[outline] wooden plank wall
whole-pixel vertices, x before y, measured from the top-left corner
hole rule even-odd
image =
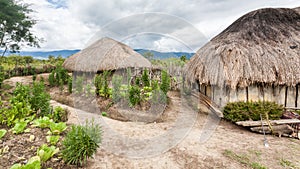
[[[300,107],[300,96],[299,98],[300,92],[300,85],[295,86],[297,87],[275,86],[270,86],[272,85],[264,86],[257,86],[253,85],[249,86],[246,88],[239,88],[234,90],[230,89],[221,89],[220,87],[214,86],[210,86],[200,85],[200,89],[199,91],[209,97],[213,101],[220,106],[223,107],[225,106],[227,102],[246,101],[260,101],[258,100],[264,101],[262,100],[269,101],[273,101],[286,107]]]

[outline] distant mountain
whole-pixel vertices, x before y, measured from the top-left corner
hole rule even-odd
[[[19,53],[15,53],[15,54],[23,56],[31,56],[38,59],[47,59],[49,55],[55,56],[56,57],[61,56],[64,58],[66,58],[80,51],[81,50],[58,50],[56,51],[20,51]],[[134,49],[134,50],[142,55],[147,52],[151,52],[154,56],[154,59],[163,59],[173,57],[177,58],[178,57],[182,57],[180,56],[185,55],[187,58],[188,59],[194,55],[194,53],[181,52],[160,52],[152,50],[142,49]],[[6,56],[9,55],[13,54],[11,53],[7,53]]]
[[[75,53],[79,52],[81,50],[58,50],[56,51],[21,51],[18,53],[7,53],[6,56],[8,55],[15,54],[23,56],[31,56],[35,58],[42,59],[46,59],[51,55],[56,57],[61,56],[64,58],[65,58],[74,54]]]
[[[154,56],[154,59],[162,59],[174,57],[176,58],[180,57],[184,55],[188,58],[186,59],[190,59],[195,53],[181,52],[160,52],[152,50],[142,49],[134,49],[134,50],[142,55],[147,52],[151,52]]]

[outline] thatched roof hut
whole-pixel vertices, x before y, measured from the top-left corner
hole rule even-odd
[[[187,66],[187,75],[193,80],[199,80],[199,83],[222,86],[225,85],[232,88],[241,87],[245,87],[256,82],[271,83],[269,84],[294,86],[300,82],[300,14],[293,9],[280,8],[276,9],[270,8],[266,8],[253,11],[241,17],[226,29],[197,51]]]
[[[113,70],[131,67],[132,68],[151,68],[151,62],[135,51],[128,46],[120,42],[114,40],[110,38],[105,37],[97,41],[91,45],[79,52],[71,56],[63,62],[63,67],[71,71],[90,72],[95,72],[107,70]]]
[[[276,86],[282,85],[286,86],[293,87],[300,83],[300,12],[299,8],[295,9],[279,8],[266,8],[253,11],[241,17],[226,29],[201,48],[197,52],[186,66],[186,73],[188,78],[192,81],[197,81],[201,85],[216,86],[220,88],[229,88],[232,90],[245,88],[251,85],[262,84]],[[247,101],[250,93],[247,88]],[[226,101],[233,101],[229,99]]]

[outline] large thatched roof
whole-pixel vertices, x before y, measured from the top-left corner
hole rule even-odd
[[[110,38],[105,37],[97,41],[91,45],[79,52],[73,55],[66,59],[63,65],[66,69],[73,71],[94,72],[106,70],[113,70],[117,69],[130,67],[139,68],[144,67],[148,68],[151,67],[151,62],[135,51],[128,46],[120,42],[114,40]]]
[[[253,11],[245,15],[240,18],[200,49],[197,52],[186,66],[187,76],[190,80],[199,80],[200,84],[204,84],[217,85],[221,87],[228,86],[232,88],[243,87],[259,82],[278,85],[283,85],[294,86],[300,82],[300,14],[295,9],[277,8],[267,8]]]

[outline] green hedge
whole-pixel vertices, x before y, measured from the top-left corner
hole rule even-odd
[[[262,114],[263,119],[269,118],[267,119],[271,120],[275,120],[278,119],[282,116],[283,112],[284,109],[282,105],[279,105],[274,102],[264,101],[266,102],[259,101],[257,102],[235,102],[229,103],[225,106],[223,111],[224,113],[224,118],[228,120],[233,122],[251,120],[255,121],[260,120],[260,114]]]

